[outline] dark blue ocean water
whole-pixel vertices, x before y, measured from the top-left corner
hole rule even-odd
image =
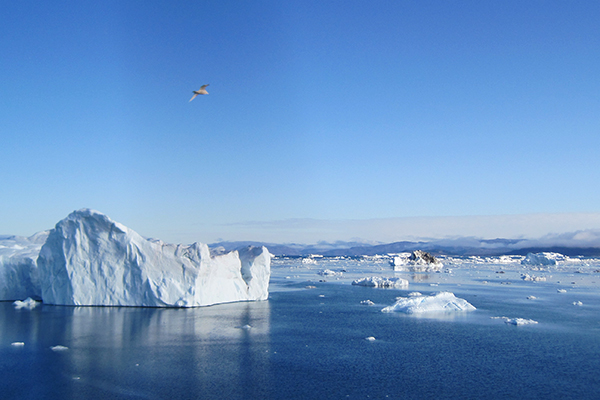
[[[410,399],[600,399],[600,319],[598,293],[588,288],[558,296],[554,285],[500,285],[462,284],[436,288],[440,290],[449,289],[478,308],[475,312],[427,317],[380,313],[381,308],[394,303],[395,297],[416,289],[425,293],[430,283],[411,282],[411,290],[389,290],[358,287],[342,282],[317,282],[275,280],[270,300],[262,302],[239,303],[192,309],[161,309],[40,306],[32,310],[17,309],[9,302],[0,302],[0,399],[376,399],[381,398]],[[492,316],[524,317],[539,321],[537,325],[509,326]],[[365,298],[375,302],[374,306],[360,305]],[[68,350],[52,351],[51,346],[67,346]],[[536,294],[538,301],[525,300],[529,294]],[[578,307],[571,305],[575,298],[585,305]],[[24,346],[11,346],[12,342],[23,342]]]

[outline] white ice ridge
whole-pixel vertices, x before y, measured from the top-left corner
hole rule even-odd
[[[383,312],[401,312],[409,314],[432,312],[444,312],[467,311],[475,310],[476,308],[465,300],[458,298],[451,292],[440,292],[430,296],[423,295],[419,296],[403,297],[398,297],[396,303],[381,310]]]
[[[18,293],[21,299],[27,297],[41,298],[45,304],[66,305],[115,306],[190,307],[239,301],[264,300],[268,297],[271,255],[265,247],[249,247],[242,250],[211,256],[208,245],[196,243],[188,246],[168,244],[158,240],[147,240],[132,230],[96,211],[84,209],[74,212],[58,223],[48,236],[39,253],[36,266],[22,273],[9,275],[15,280],[9,284],[16,287],[23,286],[19,291],[13,289],[8,295]],[[6,268],[0,268],[0,272],[6,276]]]
[[[352,282],[352,285],[356,285],[363,286],[381,288],[407,288],[409,284],[407,280],[400,278],[386,278],[376,276],[361,278]]]

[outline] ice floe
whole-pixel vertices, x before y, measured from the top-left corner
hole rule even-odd
[[[27,308],[25,309],[30,309],[30,310],[36,307],[41,303],[32,299],[32,298],[29,297],[23,301],[18,300],[13,303],[16,309]]]
[[[375,304],[373,301],[369,300],[364,300],[359,303],[362,305],[366,305],[371,306]]]
[[[69,348],[65,346],[61,345],[57,345],[55,346],[51,346],[50,348],[52,351],[59,352],[68,350]]]
[[[547,279],[546,277],[540,276],[530,275],[526,273],[525,273],[521,275],[521,279],[525,281],[533,281],[537,282],[542,281],[546,281]]]
[[[465,300],[458,298],[451,292],[440,292],[430,296],[422,295],[423,296],[402,297],[398,297],[396,303],[381,310],[383,312],[401,312],[409,314],[433,312],[445,312],[468,311],[476,310],[476,308]]]
[[[388,278],[375,276],[362,278],[352,281],[352,285],[381,288],[407,288],[410,283],[406,280],[398,277]]]
[[[499,317],[490,317],[493,319],[500,319],[504,321],[507,324],[520,326],[521,325],[538,324],[538,322],[534,320],[531,319],[519,318]]]
[[[343,274],[342,272],[338,272],[328,269],[327,269],[320,271],[318,274],[322,276],[329,277],[339,277],[343,276]]]

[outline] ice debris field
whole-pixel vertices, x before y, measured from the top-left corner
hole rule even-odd
[[[205,244],[175,245],[152,239],[148,239],[97,211],[83,209],[74,212],[56,224],[54,229],[26,238],[13,236],[0,239],[0,300],[13,302],[17,309],[33,309],[39,305],[179,307],[195,307],[231,302],[265,300],[269,299],[269,287],[276,291],[305,290],[331,285],[355,287],[354,294],[365,296],[355,304],[379,306],[381,312],[414,315],[464,314],[477,310],[494,310],[489,302],[500,301],[509,307],[512,303],[516,315],[489,315],[489,319],[497,319],[512,325],[524,325],[538,323],[532,317],[537,309],[564,303],[584,309],[597,302],[597,282],[600,277],[600,260],[592,258],[569,257],[556,253],[531,253],[526,256],[472,257],[434,256],[423,251],[373,256],[347,257],[325,257],[318,255],[303,257],[273,257],[265,247],[248,247],[229,252],[211,249]]]
[[[433,256],[424,252],[417,251],[408,253],[352,257],[324,257],[317,255],[302,257],[274,257],[272,264],[271,291],[300,290],[324,291],[328,287],[353,287],[354,305],[368,306],[380,312],[400,314],[413,317],[482,322],[490,324],[501,322],[507,325],[519,326],[545,324],[554,328],[583,313],[592,315],[600,310],[600,259],[581,257],[568,257],[561,254],[546,252],[529,254],[525,256],[511,255],[489,257],[471,256]]]

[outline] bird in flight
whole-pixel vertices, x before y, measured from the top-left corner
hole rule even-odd
[[[196,96],[201,95],[205,95],[209,94],[205,88],[210,85],[208,84],[204,84],[206,85],[202,85],[200,89],[196,91],[193,91],[194,95],[193,96],[190,100],[190,103]]]

